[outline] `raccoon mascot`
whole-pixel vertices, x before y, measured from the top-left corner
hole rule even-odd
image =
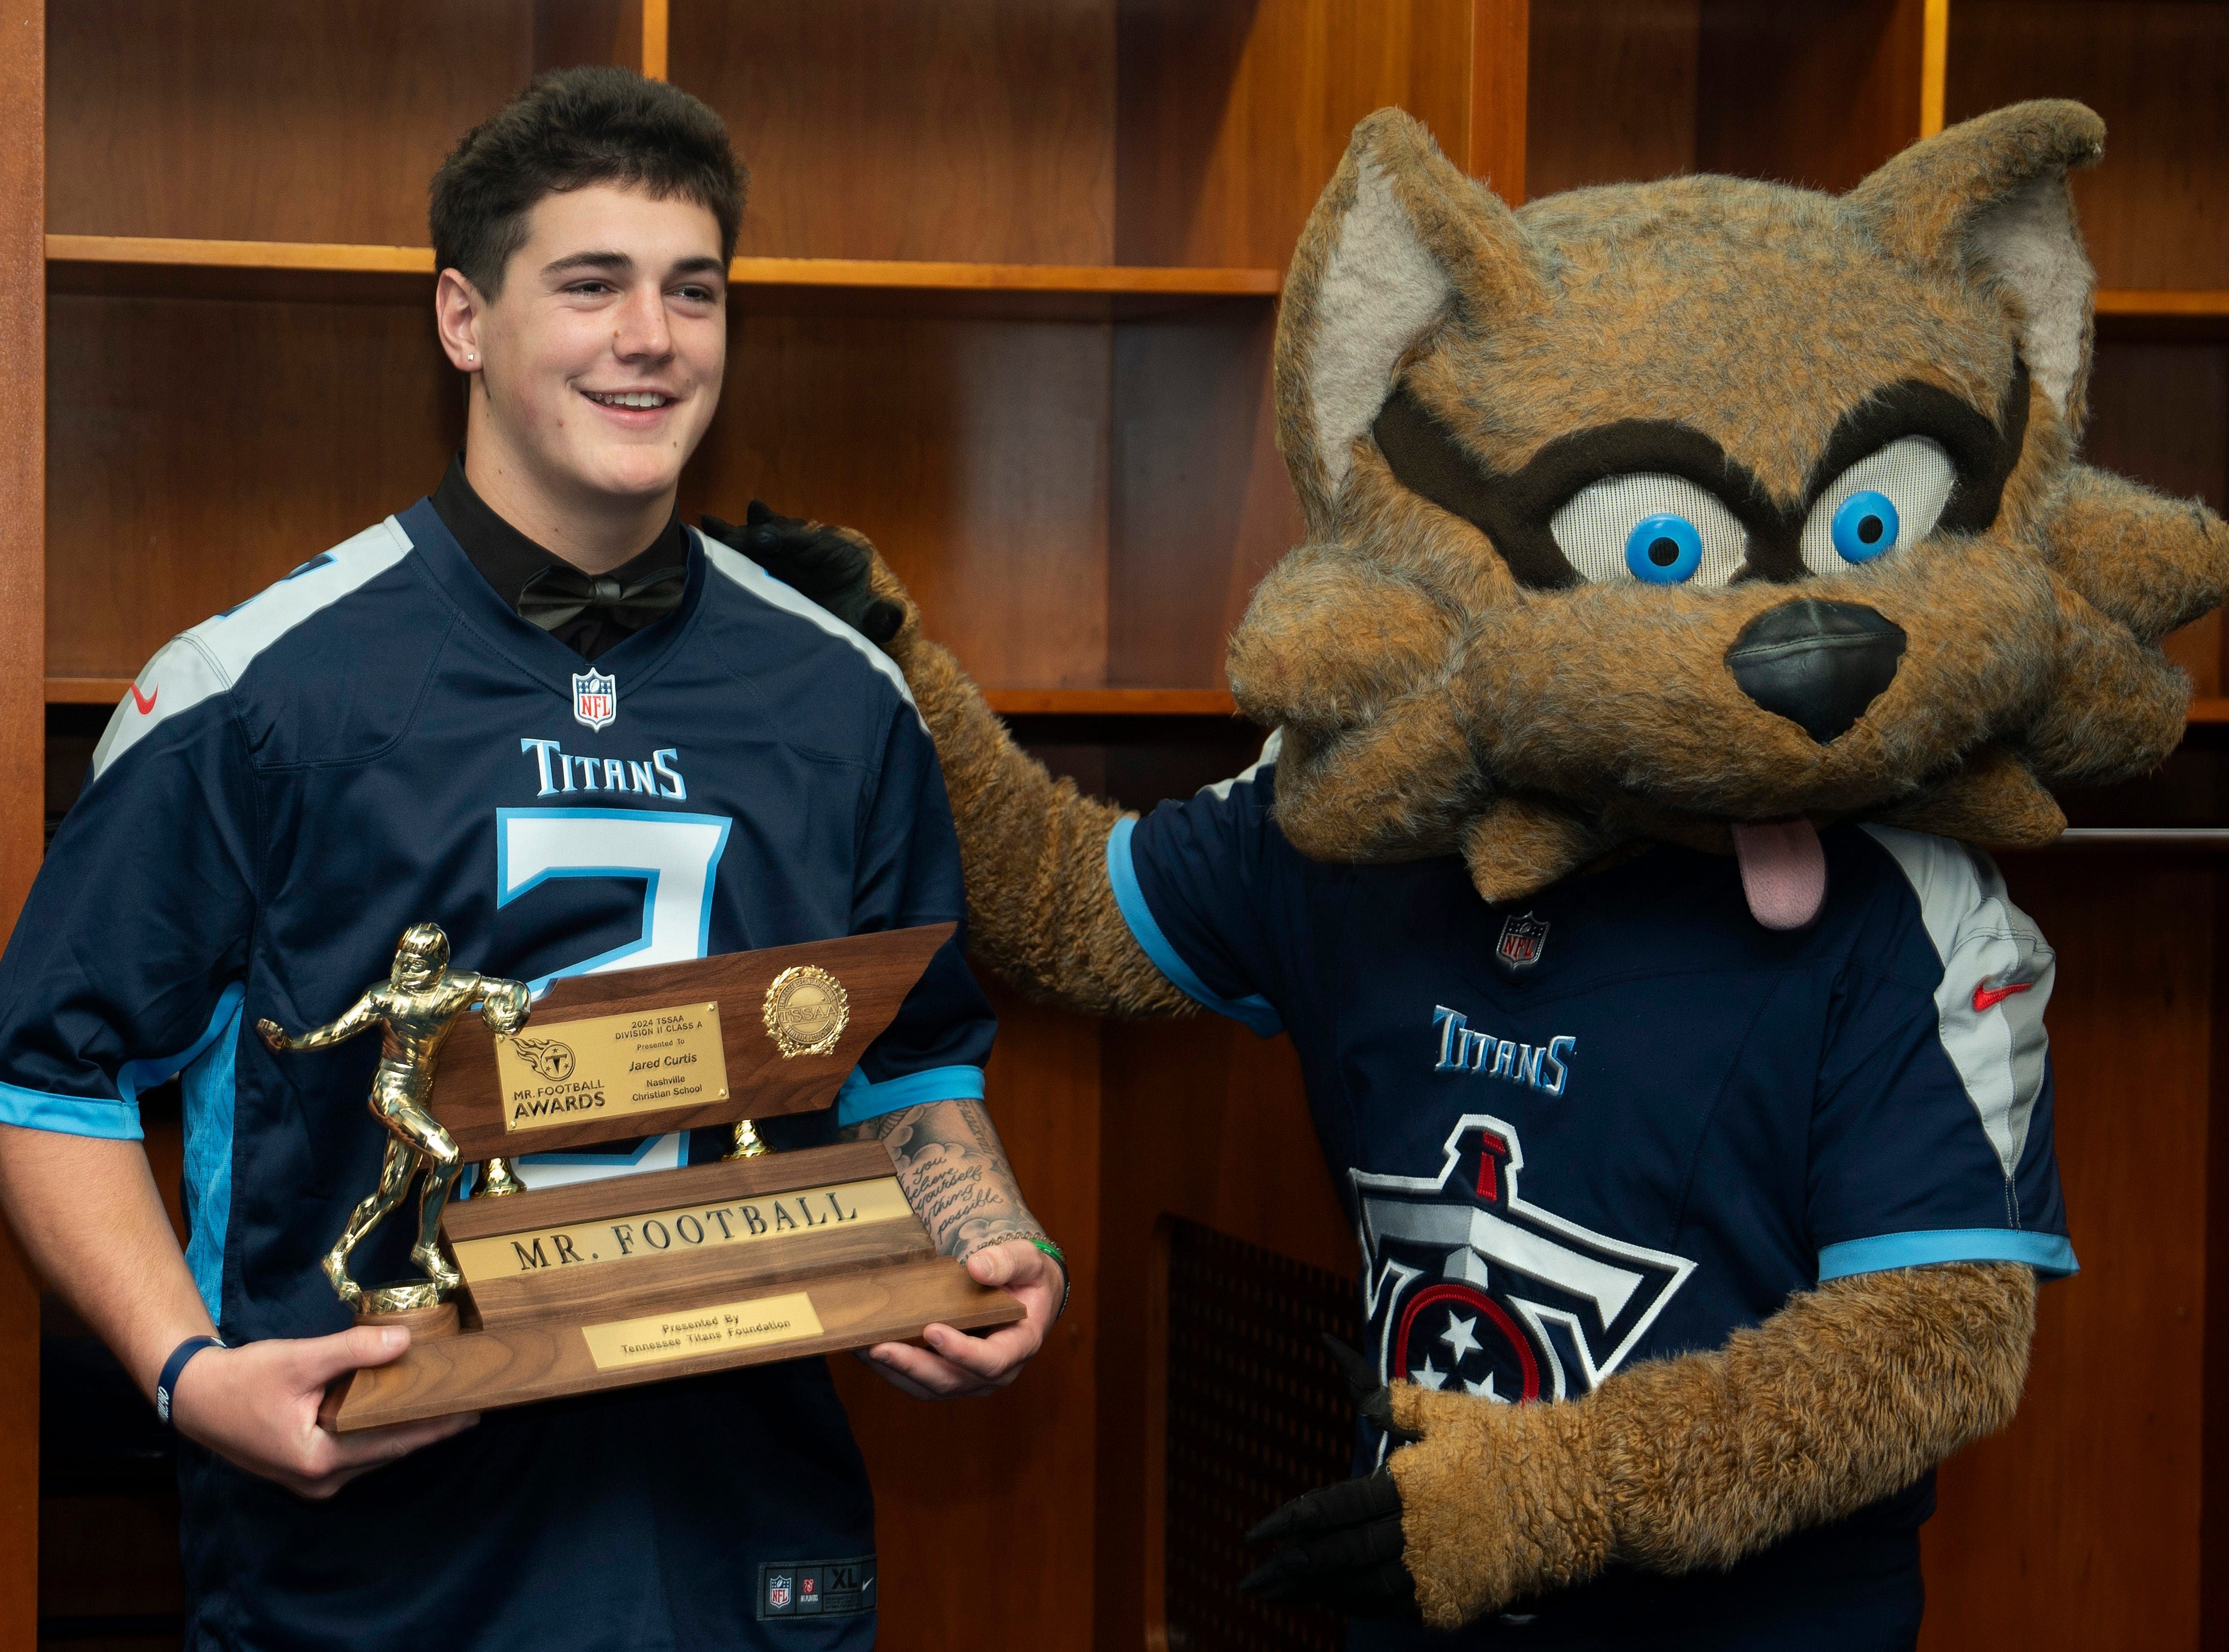
[[[1365,119],[1302,234],[1285,289],[1275,367],[1280,438],[1310,535],[1260,586],[1228,654],[1237,704],[1275,736],[1246,775],[1139,820],[1082,796],[1020,752],[864,542],[760,519],[727,537],[887,644],[937,740],[965,853],[974,951],[1022,989],[1085,1011],[1136,1016],[1215,1011],[1294,1041],[1322,1147],[1359,1234],[1370,1342],[1362,1473],[1273,1515],[1255,1589],[1355,1613],[1354,1645],[1628,1645],[1891,1647],[1911,1643],[1922,1609],[1917,1540],[1937,1463],[2012,1417],[2028,1360],[2037,1280],[2074,1269],[2053,1157],[2044,1015],[2053,955],[1976,845],[2047,843],[2065,823],[2047,790],[2150,770],[2181,739],[2189,686],[2157,644],[2222,599],[2229,534],[2213,514],[2078,464],[2094,286],[2066,179],[2101,154],[2102,124],[2076,103],[2009,107],[1916,144],[1842,198],[1714,176],[1585,189],[1509,208],[1397,111]]]

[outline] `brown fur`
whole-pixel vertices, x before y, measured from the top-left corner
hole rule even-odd
[[[1146,957],[1120,912],[1106,871],[1106,838],[1122,810],[1080,794],[1072,780],[1059,779],[1018,747],[949,651],[921,637],[917,608],[877,556],[874,578],[877,593],[902,605],[906,619],[886,649],[904,672],[937,747],[958,831],[967,900],[969,950],[1029,994],[1093,1013],[1139,1016],[1184,1015],[1196,1008]]]
[[[1398,1384],[1395,1418],[1425,1437],[1389,1460],[1403,1496],[1406,1559],[1427,1623],[1448,1630],[1538,1591],[1583,1580],[1614,1559],[1663,1572],[1726,1566],[1800,1528],[1836,1520],[1907,1485],[1955,1450],[2009,1422],[2024,1382],[2033,1320],[2034,1276],[2023,1266],[1962,1265],[1852,1277],[1796,1296],[1781,1312],[1712,1353],[1644,1363],[1611,1375],[1590,1396],[1561,1405],[1510,1407]]]
[[[1276,360],[1280,434],[1314,539],[1264,580],[1229,650],[1232,684],[1249,716],[1288,729],[1277,817],[1296,848],[1320,858],[1379,861],[1462,848],[1487,899],[1519,900],[1634,835],[1724,847],[1726,822],[1789,816],[1953,823],[1986,845],[2046,842],[2059,816],[2040,786],[2095,783],[2155,767],[2180,737],[2188,686],[2155,647],[2161,635],[2219,603],[2229,578],[2229,530],[2210,512],[2072,463],[2089,358],[2086,305],[2064,410],[2036,377],[2021,453],[1993,525],[1975,535],[1942,535],[1879,562],[1802,581],[1805,594],[1866,603],[1905,629],[1911,644],[1894,681],[1850,733],[1824,746],[1743,695],[1723,660],[1740,626],[1791,592],[1763,579],[1715,588],[1605,585],[1551,592],[1521,588],[1484,532],[1404,489],[1365,431],[1336,481],[1317,437],[1314,373],[1352,323],[1327,299],[1365,178],[1382,178],[1448,286],[1444,304],[1399,359],[1394,376],[1488,468],[1509,473],[1565,433],[1637,417],[1676,420],[1712,436],[1784,505],[1799,503],[1830,432],[1879,387],[1914,379],[1995,409],[2027,312],[1971,234],[1982,212],[2024,191],[2058,189],[2064,169],[2096,159],[2103,129],[2079,105],[2034,103],[1969,122],[1905,153],[1844,198],[1709,176],[1578,191],[1512,211],[1443,160],[1416,123],[1391,110],[1366,119],[1305,232],[1289,276]]]

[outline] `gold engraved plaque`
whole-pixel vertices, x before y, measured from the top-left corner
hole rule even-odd
[[[594,1363],[601,1370],[686,1360],[744,1348],[821,1335],[824,1330],[807,1293],[800,1291],[581,1327]]]
[[[518,1132],[723,1101],[729,1095],[716,1002],[689,1004],[551,1024],[496,1040],[496,1058],[506,1131]]]
[[[826,1054],[834,1048],[849,1021],[848,994],[835,976],[816,965],[803,965],[785,970],[769,984],[761,1014],[766,1029],[784,1058]]]
[[[697,1204],[451,1242],[456,1263],[468,1283],[475,1284],[528,1276],[543,1277],[575,1267],[672,1256],[911,1218],[914,1213],[895,1177],[880,1177],[707,1204]]]

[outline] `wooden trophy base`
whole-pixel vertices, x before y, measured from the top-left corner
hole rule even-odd
[[[376,1322],[412,1323],[414,1343],[398,1360],[338,1379],[327,1393],[319,1420],[339,1433],[891,1341],[917,1341],[931,1322],[973,1331],[1019,1321],[1025,1310],[1012,1296],[977,1284],[958,1262],[938,1256],[898,1187],[886,1146],[865,1141],[468,1201],[448,1208],[442,1228],[466,1284],[458,1303]]]
[[[361,1309],[356,1313],[354,1322],[357,1327],[401,1327],[410,1331],[414,1340],[455,1335],[460,1329],[460,1315],[456,1303],[446,1302],[429,1306],[394,1310]]]

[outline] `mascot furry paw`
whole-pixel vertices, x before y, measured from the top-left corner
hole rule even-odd
[[[1356,1644],[1397,1647],[1465,1624],[1473,1643],[1900,1646],[1917,1633],[1917,1541],[1936,1463],[2010,1418],[2024,1381],[2037,1278],[2073,1269],[2054,1162],[2045,1029],[2053,955],[1977,846],[2046,842],[2064,823],[2047,788],[2145,771],[2180,740],[2189,687],[2157,644],[2222,599],[2229,535],[2212,513],[2078,464],[2093,289],[2065,180],[2104,141],[2089,110],[2055,101],[2007,108],[1917,144],[1842,198],[1714,176],[1583,190],[1509,210],[1397,111],[1365,120],[1301,237],[1284,292],[1275,366],[1280,436],[1311,536],[1263,580],[1229,652],[1239,704],[1277,735],[1249,773],[1139,820],[1080,795],[1018,751],[879,562],[813,563],[821,601],[879,614],[940,746],[967,865],[973,948],[1022,988],[1076,1008],[1133,1015],[1215,1011],[1294,1041],[1320,1141],[1358,1232],[1369,1335],[1361,1477],[1280,1512],[1256,1588],[1360,1610]]]

